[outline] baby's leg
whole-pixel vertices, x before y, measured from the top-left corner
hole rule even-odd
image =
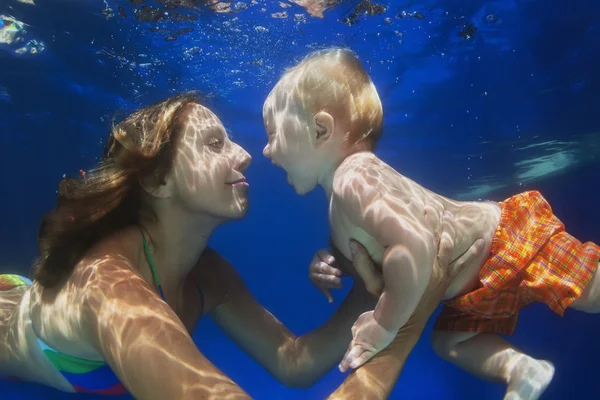
[[[554,366],[549,362],[535,359],[521,352],[499,336],[490,334],[480,334],[464,332],[434,331],[432,338],[432,344],[434,349],[439,356],[469,372],[481,378],[498,382],[505,382],[508,386],[504,400],[538,399],[552,380],[554,372]]]
[[[598,268],[592,278],[580,296],[572,303],[570,307],[577,310],[589,313],[600,313],[600,273],[598,272],[600,269],[600,264]]]

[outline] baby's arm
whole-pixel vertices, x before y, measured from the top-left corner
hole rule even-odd
[[[427,253],[421,249],[411,253],[405,245],[396,245],[389,248],[384,257],[382,270],[384,281],[383,291],[374,310],[363,313],[358,319],[352,328],[353,339],[347,352],[339,367],[341,372],[345,372],[349,368],[358,368],[372,357],[391,343],[398,332],[407,322],[419,303],[428,285],[432,272],[433,258],[426,257]]]
[[[340,387],[330,396],[327,400],[343,400],[356,398],[356,393],[360,393],[361,400],[378,400],[388,398],[393,389],[409,355],[419,339],[429,319],[441,301],[445,292],[452,281],[445,271],[449,268],[455,267],[460,269],[476,260],[484,253],[485,243],[483,239],[476,240],[470,248],[457,259],[450,263],[451,256],[454,249],[455,234],[452,219],[445,217],[437,259],[434,263],[433,273],[426,291],[410,319],[399,331],[393,341],[366,364],[348,376]]]
[[[383,258],[382,269],[384,289],[374,310],[361,315],[353,327],[353,340],[340,368],[343,372],[348,367],[357,368],[392,341],[398,331],[410,318],[425,291],[432,273],[436,249],[433,234],[426,224],[422,210],[415,215],[408,214],[411,210],[397,199],[381,196],[377,187],[361,184],[362,178],[349,178],[354,182],[343,185],[353,190],[341,190],[338,194],[339,205],[354,224],[364,230],[373,237],[382,245],[387,248]]]
[[[423,294],[431,276],[435,254],[431,251],[433,246],[433,241],[429,247],[419,243],[412,246],[408,244],[397,244],[388,248],[384,255],[382,269],[384,284],[384,288],[374,311],[374,319],[385,329],[395,334],[408,320],[414,311]],[[410,238],[409,242],[420,242],[422,238]],[[397,228],[395,233],[401,235],[401,228]]]

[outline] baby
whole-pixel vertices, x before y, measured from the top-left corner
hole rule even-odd
[[[431,210],[440,215],[452,215],[456,233],[455,246],[452,259],[459,258],[476,240],[483,239],[486,244],[484,251],[468,263],[444,271],[453,279],[444,297],[445,306],[435,326],[433,345],[439,355],[468,371],[487,379],[504,381],[508,386],[505,399],[538,398],[552,379],[554,367],[547,361],[533,359],[513,347],[498,335],[513,333],[520,308],[534,302],[543,302],[561,316],[567,307],[595,313],[600,312],[600,279],[596,273],[600,256],[600,247],[590,242],[584,244],[568,234],[541,194],[535,191],[518,194],[500,203],[454,201],[432,192],[394,170],[373,153],[382,130],[382,105],[375,87],[357,57],[348,49],[330,49],[311,54],[296,66],[286,71],[266,99],[262,113],[269,141],[262,153],[287,172],[287,178],[298,194],[305,194],[319,185],[324,189],[328,202],[332,244],[347,258],[351,258],[350,238],[363,245],[379,268],[383,280],[382,291],[375,309],[361,315],[352,328],[353,339],[340,367],[341,371],[359,367],[389,344],[414,311],[428,285],[437,252],[435,235],[427,221]],[[312,265],[311,278],[323,291],[340,285],[340,272],[331,261]]]

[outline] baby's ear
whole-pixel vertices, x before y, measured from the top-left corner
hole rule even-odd
[[[332,135],[334,131],[335,123],[334,119],[332,115],[324,111],[320,111],[314,115],[313,120],[316,127],[316,135],[315,137],[317,144],[321,143],[327,140]]]

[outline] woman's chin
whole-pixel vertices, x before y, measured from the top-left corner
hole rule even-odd
[[[227,213],[226,218],[234,220],[241,219],[245,217],[248,211],[249,205],[248,197],[244,196],[245,197],[236,199],[235,203],[231,205],[231,206]]]

